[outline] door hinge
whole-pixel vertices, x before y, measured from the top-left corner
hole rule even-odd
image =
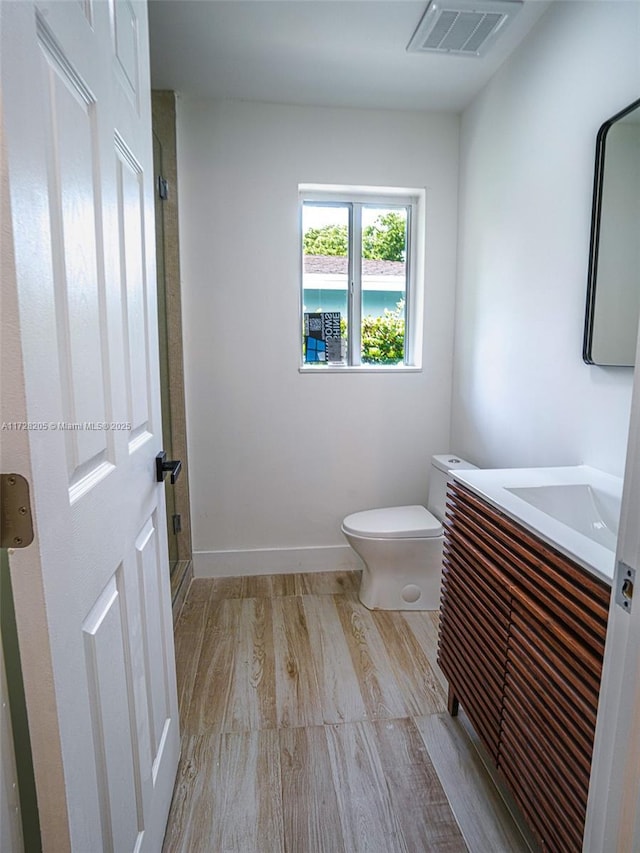
[[[169,196],[169,183],[163,176],[159,175],[157,180],[158,186],[158,195],[161,200],[167,200]]]
[[[24,548],[31,544],[34,538],[32,517],[30,503],[29,484],[23,476],[13,473],[8,474],[0,474],[0,547],[7,548]]]
[[[175,514],[172,516],[173,528],[173,533],[176,534],[180,533],[182,530],[181,514]]]

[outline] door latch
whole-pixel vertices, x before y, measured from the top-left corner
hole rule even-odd
[[[618,566],[615,595],[615,599],[616,603],[629,613],[631,610],[636,574],[636,570],[619,560]]]
[[[12,473],[8,474],[0,474],[0,547],[17,549],[27,547],[34,539],[33,524],[30,503],[29,485],[27,480],[19,474]]]
[[[182,462],[178,460],[167,460],[167,456],[166,452],[162,451],[156,455],[156,481],[160,483],[164,481],[166,474],[170,473],[170,483],[174,485],[181,471],[182,466]]]

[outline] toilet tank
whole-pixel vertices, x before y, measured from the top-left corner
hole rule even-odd
[[[427,509],[441,521],[444,521],[445,511],[447,484],[454,470],[474,469],[478,467],[454,454],[441,454],[432,456],[431,463]]]

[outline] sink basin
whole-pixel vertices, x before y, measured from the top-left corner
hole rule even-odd
[[[562,467],[506,469],[480,469],[455,472],[454,477],[484,499],[595,575],[609,583],[613,579],[623,479],[584,465]]]
[[[507,488],[510,493],[520,498],[555,519],[615,552],[618,531],[619,505],[613,496],[587,484],[558,484],[554,485]]]

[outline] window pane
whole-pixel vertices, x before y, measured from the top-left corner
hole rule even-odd
[[[404,361],[407,277],[406,251],[407,243],[407,208],[364,206],[362,210],[362,328],[361,363],[386,364],[396,364]]]
[[[305,325],[303,332],[303,353],[305,363],[325,362],[342,363],[346,360],[348,302],[348,234],[349,206],[328,206],[303,203],[303,310]]]

